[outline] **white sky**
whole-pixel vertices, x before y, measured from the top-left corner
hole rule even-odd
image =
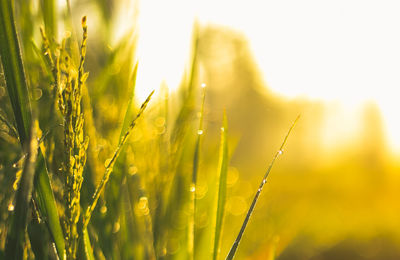
[[[141,27],[139,48],[140,62],[138,81],[138,88],[143,91],[137,95],[143,99],[151,89],[158,88],[162,80],[166,81],[170,88],[177,86],[181,78],[190,48],[190,40],[193,19],[197,16],[202,24],[211,23],[230,26],[244,34],[250,41],[250,45],[266,83],[273,91],[288,97],[302,96],[329,101],[339,101],[345,104],[355,105],[366,100],[374,100],[380,105],[391,141],[396,149],[400,148],[400,0],[337,0],[333,1],[321,0],[259,0],[204,0],[200,1],[188,0],[141,0],[139,22]]]

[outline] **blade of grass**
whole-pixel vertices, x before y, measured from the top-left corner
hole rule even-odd
[[[13,110],[19,136],[21,144],[25,144],[29,137],[31,121],[31,110],[28,90],[21,54],[20,47],[17,36],[12,5],[13,1],[5,0],[1,0],[0,5],[0,54],[8,92]]]
[[[90,203],[86,210],[84,217],[83,224],[83,228],[86,228],[90,220],[91,216],[99,198],[105,187],[113,170],[113,167],[122,149],[128,138],[132,132],[132,130],[135,126],[137,121],[143,113],[147,106],[154,92],[153,90],[141,106],[137,115],[132,121],[124,135],[120,141],[113,155],[106,163],[106,169],[102,179],[98,185],[93,195]]]
[[[43,155],[40,151],[36,162],[35,187],[35,194],[34,198],[38,201],[39,207],[41,214],[45,216],[45,222],[49,229],[55,244],[56,249],[59,259],[65,259],[65,245],[63,232],[60,223],[60,221],[54,196],[44,159]]]
[[[119,141],[121,141],[125,132],[127,131],[130,123],[131,118],[133,117],[134,109],[134,94],[136,86],[137,73],[138,69],[138,62],[136,62],[132,75],[132,87],[129,100],[128,103],[124,118],[123,123],[120,134]]]
[[[22,259],[24,256],[25,232],[27,225],[29,210],[29,205],[31,198],[31,192],[33,187],[35,164],[38,148],[38,142],[36,136],[36,131],[34,127],[30,139],[27,157],[25,161],[21,179],[16,195],[15,211],[13,213],[12,222],[7,233],[5,259]]]
[[[169,136],[168,151],[168,165],[166,177],[164,181],[164,186],[161,192],[165,202],[162,202],[156,212],[153,230],[154,230],[154,242],[158,259],[161,258],[165,255],[169,230],[173,229],[172,224],[172,217],[173,212],[181,210],[180,205],[184,205],[176,201],[183,198],[174,187],[175,185],[179,186],[183,177],[177,172],[183,156],[183,149],[182,149],[184,141],[187,136],[187,130],[190,124],[188,124],[194,114],[195,88],[193,87],[198,77],[198,47],[199,43],[198,28],[197,24],[194,24],[193,37],[191,49],[191,63],[181,84],[186,87],[182,89],[182,93],[183,102],[175,119]]]
[[[273,158],[260,184],[251,204],[247,213],[244,221],[235,241],[234,242],[226,258],[226,260],[232,260],[234,257],[241,239],[249,221],[252,214],[254,210],[259,197],[264,186],[266,182],[270,172],[277,158],[283,153],[283,149],[286,142],[292,130],[296,124],[300,117],[301,116],[298,116],[293,123],[289,129],[279,149]]]
[[[56,14],[57,6],[57,1],[55,0],[41,0],[41,4],[43,12],[43,17],[45,26],[46,34],[52,38],[56,38],[57,36],[57,18]]]
[[[91,245],[87,228],[85,228],[87,227],[83,228],[79,243],[80,248],[79,253],[79,259],[89,260],[93,260],[95,259],[93,253],[93,251]]]
[[[197,132],[197,136],[194,154],[193,161],[192,179],[190,185],[190,199],[189,214],[188,237],[188,249],[189,259],[194,259],[195,229],[195,223],[196,201],[196,186],[198,170],[199,166],[200,152],[201,142],[203,134],[203,121],[204,115],[205,93],[205,84],[202,84],[202,99],[198,130]]]
[[[31,112],[29,94],[18,41],[13,13],[12,1],[4,0],[0,0],[0,54],[6,81],[7,88],[13,110],[20,142],[23,148],[26,144],[30,133],[31,117]],[[34,199],[41,200],[41,205],[40,210],[45,213],[46,221],[54,240],[59,258],[64,260],[64,240],[55,202],[54,195],[51,188],[50,181],[44,163],[43,155],[39,151],[37,162],[34,185],[36,191],[38,195]]]
[[[224,110],[223,121],[223,125],[221,129],[221,139],[219,156],[218,177],[218,189],[216,197],[217,199],[217,203],[215,220],[215,224],[214,243],[212,252],[213,260],[217,260],[220,252],[220,240],[222,232],[224,216],[225,212],[226,192],[227,184],[228,160],[228,147],[227,136],[228,126],[226,114]]]

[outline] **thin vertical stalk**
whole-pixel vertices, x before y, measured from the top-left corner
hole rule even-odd
[[[252,214],[254,210],[259,197],[264,186],[267,181],[267,179],[277,158],[283,153],[283,149],[292,130],[296,124],[300,116],[298,116],[293,123],[287,133],[279,149],[276,153],[271,162],[261,182],[254,197],[250,207],[246,215],[245,219],[237,236],[226,258],[226,260],[230,260],[234,257],[237,250],[239,244],[246,228]]]
[[[201,144],[203,133],[204,103],[205,105],[205,91],[206,93],[205,86],[206,86],[203,82],[202,87],[202,99],[198,130],[197,131],[197,136],[194,154],[193,161],[192,179],[190,185],[189,219],[188,228],[188,251],[189,259],[193,259],[194,257],[195,230],[196,196],[196,185],[199,165]]]
[[[111,174],[113,170],[114,165],[122,149],[136,124],[138,119],[140,118],[147,106],[154,92],[153,90],[141,106],[138,113],[129,126],[127,130],[121,139],[118,145],[111,158],[107,161],[106,168],[105,172],[92,197],[90,203],[85,212],[83,223],[83,228],[86,228],[90,221],[91,217],[101,193],[103,192]]]
[[[222,233],[223,223],[225,213],[226,193],[227,183],[228,161],[228,147],[227,136],[228,126],[226,114],[224,111],[223,124],[221,128],[221,139],[219,156],[218,175],[218,188],[216,198],[217,198],[215,219],[214,236],[214,242],[212,252],[213,260],[217,260],[220,252],[221,237]]]

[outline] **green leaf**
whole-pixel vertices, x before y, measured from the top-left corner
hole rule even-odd
[[[18,189],[16,193],[16,199],[15,210],[12,216],[10,228],[7,233],[6,247],[5,256],[6,259],[20,259],[24,258],[25,236],[25,231],[26,229],[29,211],[29,205],[31,198],[31,193],[33,185],[35,165],[36,156],[37,156],[38,145],[36,137],[36,134],[32,134],[32,139],[29,145],[29,150],[26,157],[22,174],[20,182]]]
[[[125,132],[127,131],[131,121],[134,114],[134,96],[136,85],[137,74],[138,68],[138,62],[137,62],[134,68],[132,75],[132,87],[128,104],[125,114],[122,127],[120,133],[119,141],[121,141]]]
[[[188,249],[189,259],[194,259],[195,230],[195,226],[196,204],[196,187],[200,158],[200,150],[202,141],[203,131],[204,108],[205,100],[205,88],[202,88],[202,100],[200,114],[199,124],[193,159],[192,179],[190,186],[189,223],[188,228]]]
[[[45,26],[46,33],[50,38],[55,37],[53,38],[57,37],[57,18],[56,14],[57,6],[57,1],[55,0],[41,0],[41,5],[43,13],[43,17]]]
[[[21,53],[14,21],[12,1],[8,0],[0,0],[0,54],[8,92],[13,110],[19,136],[21,144],[24,145],[29,138],[31,122],[31,112],[29,94],[21,56]]]
[[[87,227],[83,228],[79,243],[79,259],[86,260],[93,260],[95,259],[93,253],[87,228],[85,228]]]
[[[224,216],[225,212],[226,194],[227,184],[228,160],[228,147],[227,136],[228,126],[226,114],[224,111],[223,120],[223,125],[221,129],[221,139],[219,156],[218,177],[217,203],[215,220],[215,224],[214,243],[212,253],[214,260],[218,259],[218,257],[220,250],[220,244],[223,225]]]
[[[37,160],[35,182],[36,193],[35,194],[35,198],[38,202],[41,214],[45,216],[45,221],[49,229],[55,244],[58,256],[61,259],[65,259],[65,245],[63,233],[61,226],[56,204],[53,192],[51,186],[49,177],[47,171],[42,153],[39,153]]]

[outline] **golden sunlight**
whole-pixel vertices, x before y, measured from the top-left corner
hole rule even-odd
[[[342,109],[353,109],[368,101],[376,102],[382,112],[386,130],[393,152],[400,152],[400,125],[396,111],[400,111],[400,104],[397,99],[400,82],[400,34],[396,33],[396,27],[400,22],[400,4],[396,1],[383,1],[342,0],[329,3],[315,0],[299,1],[292,0],[284,1],[201,1],[203,2],[171,0],[172,1],[141,1],[139,19],[140,29],[139,52],[140,71],[138,79],[138,99],[143,100],[151,89],[157,89],[162,81],[166,82],[170,90],[176,89],[182,77],[185,66],[188,62],[190,44],[193,22],[196,18],[202,25],[212,24],[226,26],[239,32],[248,40],[255,60],[267,86],[277,94],[290,98],[302,97],[329,102],[337,102],[344,105]],[[127,12],[127,8],[122,8],[122,12]],[[335,113],[330,114],[335,118]]]

